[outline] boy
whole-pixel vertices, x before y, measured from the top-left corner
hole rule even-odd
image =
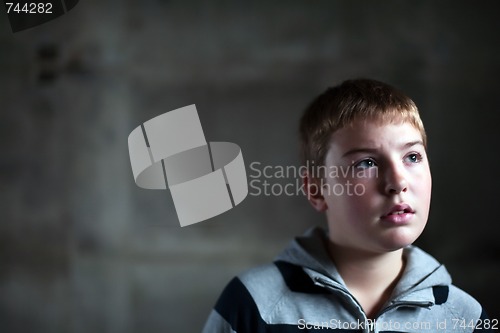
[[[451,284],[451,278],[445,268],[429,255],[411,244],[420,236],[427,222],[431,196],[431,176],[426,151],[426,134],[416,106],[410,98],[389,85],[373,80],[360,79],[345,82],[326,91],[315,99],[305,112],[301,120],[300,127],[303,163],[308,167],[303,179],[309,201],[316,210],[325,213],[329,232],[316,228],[297,238],[272,264],[252,270],[232,280],[221,295],[204,328],[204,333],[221,332],[254,333],[267,332],[313,332],[337,330],[348,332],[377,332],[381,331],[402,332],[468,332],[495,327],[495,320],[489,320],[477,301]],[[349,187],[357,191],[340,191]]]

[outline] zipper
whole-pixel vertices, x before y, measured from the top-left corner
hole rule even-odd
[[[345,288],[337,286],[333,284],[329,281],[320,277],[314,277],[314,281],[315,285],[339,292],[350,299],[358,307],[357,311],[358,310],[363,318],[364,322],[369,323],[367,326],[368,332],[371,333],[375,332],[376,323],[379,318],[385,313],[396,308],[405,306],[427,308],[433,305],[435,303],[428,301],[429,302],[421,301],[423,302],[413,301],[395,301],[391,304],[385,307],[379,312],[374,320],[368,320],[360,304]]]
[[[433,302],[426,302],[406,301],[395,301],[394,303],[389,305],[382,309],[380,313],[378,314],[377,318],[379,317],[390,310],[400,307],[405,306],[415,307],[428,308],[434,304]]]
[[[360,304],[352,295],[348,290],[341,286],[337,286],[333,284],[329,281],[320,277],[314,277],[314,281],[315,285],[334,291],[339,292],[349,299],[357,308],[358,316],[361,315],[361,318],[357,318],[357,320],[361,320],[365,323],[369,323],[372,321],[369,321]],[[374,332],[372,329],[373,325],[368,325],[368,332],[370,333]]]

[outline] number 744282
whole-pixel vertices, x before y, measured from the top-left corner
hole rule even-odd
[[[459,329],[464,329],[468,328],[475,329],[485,329],[489,330],[498,329],[498,319],[482,319],[467,321],[464,319],[452,319],[453,321],[453,328],[454,330]]]
[[[52,14],[52,3],[48,2],[49,3],[26,3],[22,4],[18,3],[5,3],[7,7],[7,12],[9,15],[12,11],[14,13],[39,14]]]

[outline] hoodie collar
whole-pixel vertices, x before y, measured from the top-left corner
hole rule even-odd
[[[406,260],[406,266],[403,275],[394,290],[391,299],[398,300],[418,299],[423,301],[433,299],[432,294],[432,287],[439,286],[445,286],[451,284],[451,278],[444,266],[431,256],[422,250],[414,246],[408,246],[403,250],[403,255]],[[336,268],[328,253],[327,247],[328,237],[326,231],[318,227],[313,227],[302,236],[295,238],[289,245],[276,259],[285,262],[302,267],[307,274],[314,280],[320,278],[328,280],[333,284],[346,290],[346,285]]]

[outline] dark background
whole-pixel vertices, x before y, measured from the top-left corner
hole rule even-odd
[[[429,224],[418,244],[445,264],[458,285],[482,302],[492,318],[500,318],[499,256],[500,248],[498,127],[500,102],[498,1],[328,1],[226,2],[82,0],[71,12],[44,25],[12,34],[5,11],[0,11],[0,332],[121,332],[199,332],[222,287],[238,272],[273,259],[292,237],[323,221],[301,196],[250,196],[235,209],[202,223],[180,228],[169,191],[146,191],[135,186],[128,157],[127,136],[135,127],[154,116],[190,104],[196,104],[207,140],[236,142],[241,147],[247,168],[253,160],[270,165],[297,165],[297,120],[308,102],[327,87],[352,77],[369,77],[389,82],[411,95],[419,107],[428,133],[434,193]]]

